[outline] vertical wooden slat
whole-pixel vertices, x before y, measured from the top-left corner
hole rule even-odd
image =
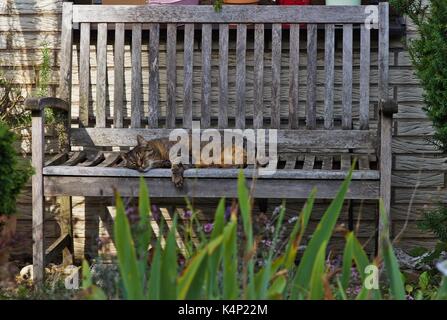
[[[124,23],[117,23],[115,26],[115,35],[114,58],[114,128],[123,128],[123,114],[124,92],[124,27]]]
[[[229,32],[229,28],[227,24],[220,24],[219,27],[219,110],[218,127],[222,129],[228,127],[228,48]]]
[[[352,62],[353,54],[352,50],[353,42],[353,28],[352,24],[344,24],[343,27],[343,85],[342,106],[343,104],[342,113],[342,128],[348,130],[352,129]]]
[[[150,34],[149,45],[149,99],[148,122],[148,128],[158,128],[159,106],[159,41],[159,24],[150,24],[149,29]]]
[[[360,130],[367,130],[369,127],[369,97],[370,89],[369,85],[370,73],[370,30],[365,25],[361,25],[360,64]]]
[[[100,127],[102,128],[106,127],[106,89],[107,67],[107,23],[98,23],[97,50],[97,80],[96,89],[97,93],[96,102],[96,127]]]
[[[281,62],[281,36],[282,24],[273,24],[272,27],[272,83],[271,116],[272,128],[279,129],[280,127],[280,84]]]
[[[292,154],[284,157],[286,161],[286,163],[284,169],[289,170],[293,170],[295,168],[297,156],[296,154]]]
[[[392,161],[392,117],[384,116],[382,112],[381,116],[380,131],[380,173],[381,177],[380,184],[380,196],[383,201],[385,212],[388,222],[388,229],[383,219],[379,219],[379,239],[390,235],[391,218],[390,214],[391,198],[391,183]],[[379,5],[379,101],[385,102],[388,98],[389,60],[389,4],[382,1]],[[379,251],[382,249],[379,246]]]
[[[298,113],[299,93],[298,89],[299,83],[299,54],[300,28],[300,24],[292,24],[290,27],[290,54],[289,67],[289,129],[297,129],[299,120]]]
[[[210,115],[211,93],[211,52],[212,30],[212,24],[203,24],[202,27],[202,75],[201,98],[201,127],[206,128],[210,128],[210,121],[211,117]]]
[[[360,155],[359,157],[358,155],[358,159],[359,169],[362,170],[368,170],[370,169],[369,156],[367,155]]]
[[[307,93],[306,116],[306,124],[308,129],[316,129],[316,97],[317,75],[317,24],[308,24],[307,27]]]
[[[315,155],[306,154],[305,157],[303,166],[303,170],[313,170],[315,162]]]
[[[351,167],[351,154],[342,154],[341,157],[341,170],[346,171],[348,171]]]
[[[324,129],[333,129],[333,116],[334,94],[334,79],[335,39],[335,27],[332,23],[325,26],[325,57],[324,61],[325,65],[325,92],[324,115]]]
[[[333,166],[333,157],[331,156],[323,156],[322,165],[322,170],[332,170]]]
[[[72,76],[72,52],[73,34],[72,30],[73,12],[73,7],[72,3],[64,2],[63,5],[63,9],[61,31],[61,45],[60,56],[61,60],[60,67],[59,98],[60,98],[68,102],[71,107],[71,98]],[[71,108],[68,113],[68,129],[71,125]]]
[[[89,103],[90,69],[90,23],[82,23],[80,26],[80,42],[79,71],[79,123],[80,127],[88,127],[89,111]]]
[[[263,85],[264,69],[264,24],[256,24],[255,27],[254,60],[254,122],[253,124],[255,129],[263,128],[263,111],[264,103],[263,99],[264,95]]]
[[[167,59],[166,63],[167,73],[167,104],[166,127],[169,128],[175,128],[176,112],[176,46],[177,28],[176,24],[167,24]]]
[[[246,24],[238,24],[237,27],[236,59],[236,121],[236,128],[243,129],[245,128],[245,101],[246,79],[246,48],[247,26]]]
[[[193,64],[194,42],[194,24],[185,24],[184,49],[184,88],[183,111],[183,127],[188,129],[192,129],[192,112],[193,90]]]
[[[142,107],[141,101],[142,96],[141,95],[142,77],[141,70],[142,72],[141,63],[141,50],[142,38],[141,40],[142,25],[138,23],[132,25],[132,60],[132,70],[131,93],[131,127],[136,128],[141,127],[141,120],[143,112]]]

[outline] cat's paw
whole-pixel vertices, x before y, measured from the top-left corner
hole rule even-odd
[[[179,165],[173,165],[172,168],[172,181],[177,189],[182,189],[184,184],[184,180],[183,173],[184,169],[182,165],[181,164]]]

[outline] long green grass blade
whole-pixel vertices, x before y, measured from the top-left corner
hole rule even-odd
[[[391,295],[394,299],[401,300],[405,300],[405,291],[404,284],[397,259],[394,253],[391,242],[389,238],[388,232],[384,231],[381,235],[380,243],[381,245],[381,249],[380,251],[384,262],[386,273],[387,273],[390,285],[390,291]],[[388,230],[389,226],[388,216],[386,212],[382,201],[380,201],[380,215],[383,225],[384,230]]]
[[[133,300],[143,298],[143,287],[137,261],[135,249],[128,220],[125,214],[124,207],[121,198],[117,192],[116,195],[116,216],[114,226],[114,231],[115,245],[117,252],[119,267],[125,290],[126,298]]]
[[[237,222],[236,218],[233,214],[230,221],[225,227],[223,234],[223,299],[237,299],[239,294],[238,293],[238,272],[237,243],[236,234]]]
[[[308,198],[298,219],[295,224],[293,228],[286,247],[284,264],[287,269],[289,269],[294,265],[300,242],[303,237],[309,221],[313,208],[315,197],[317,190],[313,189]]]
[[[284,276],[278,276],[277,278],[273,280],[272,285],[269,287],[267,296],[269,297],[267,298],[271,300],[276,299],[282,299],[284,294],[284,291],[286,287],[287,283],[286,277]]]
[[[219,265],[222,259],[223,246],[222,246],[217,250],[209,257],[208,262],[207,285],[207,289],[208,297],[211,299],[218,297],[218,277]],[[220,236],[222,236],[224,228],[225,221],[225,200],[223,197],[219,202],[218,206],[216,210],[214,223],[213,230],[209,239],[213,240]]]
[[[150,209],[150,200],[148,192],[147,185],[143,177],[140,177],[139,200],[139,219],[137,232],[136,237],[138,263],[141,277],[141,282],[144,283],[146,282],[146,278],[147,262],[149,245],[151,241],[152,233],[152,229],[150,225],[150,220],[151,216]]]
[[[148,298],[151,300],[160,300],[161,282],[161,274],[162,256],[161,235],[163,234],[164,226],[163,220],[161,220],[160,227],[160,235],[157,239],[155,246],[152,248],[153,252],[152,262],[151,263],[149,275],[148,294]]]
[[[325,271],[326,267],[325,268],[326,246],[326,240],[321,245],[315,258],[315,262],[311,274],[310,279],[309,298],[312,300],[319,300],[323,299],[324,295],[324,289],[323,280],[325,275]]]
[[[192,259],[190,263],[185,270],[183,274],[179,279],[178,284],[178,299],[197,299],[201,298],[202,294],[202,287],[205,279],[204,274],[206,270],[207,266],[207,259],[215,253],[221,246],[223,239],[222,235],[213,240]]]
[[[175,216],[167,237],[165,249],[163,251],[162,257],[161,278],[161,282],[160,299],[176,299],[177,295],[177,281],[176,281],[178,274],[177,248],[175,231],[177,227],[177,216]]]
[[[295,299],[298,297],[299,293],[304,294],[309,290],[310,279],[309,276],[312,272],[319,250],[323,243],[327,243],[331,237],[342,208],[345,196],[348,190],[352,175],[353,168],[351,168],[346,179],[342,184],[336,196],[324,214],[313,235],[303,255],[303,257],[299,266],[294,281],[293,279],[292,298]]]
[[[247,287],[246,298],[251,299],[255,299],[254,263],[253,256],[256,254],[252,251],[254,250],[253,233],[252,226],[251,207],[249,191],[246,185],[246,180],[244,174],[241,169],[239,172],[237,187],[238,191],[238,200],[242,218],[243,226],[246,242],[245,259],[249,260],[244,262],[247,266],[248,275],[247,280]]]

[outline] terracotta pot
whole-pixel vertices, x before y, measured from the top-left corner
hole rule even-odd
[[[259,2],[259,0],[223,0],[224,4],[239,5],[243,5],[258,4]]]

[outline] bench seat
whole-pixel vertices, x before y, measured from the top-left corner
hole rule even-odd
[[[185,170],[184,174],[185,180],[184,188],[180,190],[176,189],[171,181],[171,169],[152,169],[143,173],[120,166],[118,153],[109,153],[105,156],[101,153],[87,156],[82,152],[76,152],[70,155],[61,155],[56,157],[59,161],[50,161],[43,169],[45,192],[46,196],[68,195],[83,196],[113,196],[116,189],[123,196],[138,196],[139,177],[144,176],[150,189],[151,197],[193,197],[197,195],[200,189],[200,197],[236,197],[236,185],[239,169],[235,168],[222,169],[218,168],[193,168]],[[313,155],[299,155],[294,158],[296,162],[284,161],[280,158],[279,164],[285,162],[284,166],[271,175],[259,175],[256,169],[252,168],[242,169],[250,185],[254,180],[254,196],[262,198],[306,198],[315,186],[318,190],[318,198],[333,198],[342,182],[348,174],[347,168],[331,169],[313,169],[314,163],[309,170],[308,163],[300,167],[298,159],[320,158]],[[347,199],[377,199],[379,195],[379,189],[380,171],[362,168],[354,171],[352,177],[353,181]],[[334,159],[342,157],[334,155]]]

